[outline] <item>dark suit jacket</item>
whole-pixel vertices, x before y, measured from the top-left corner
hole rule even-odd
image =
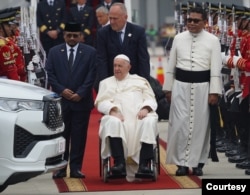
[[[42,33],[46,34],[48,30],[59,30],[63,31],[65,24],[67,20],[66,13],[66,8],[65,4],[63,0],[58,0],[54,1],[54,5],[52,7],[48,5],[47,0],[42,0],[44,1],[39,2],[37,6],[37,25],[39,28],[41,33],[44,34]]]
[[[81,24],[82,33],[84,34],[85,41],[86,41],[85,43],[90,45],[94,44],[91,42],[93,41],[92,32],[94,26],[95,18],[94,11],[92,7],[85,5],[82,11],[79,11],[77,6],[71,7],[70,10],[68,18],[68,21],[73,21]]]
[[[46,64],[46,68],[48,75],[48,81],[51,86],[53,91],[59,94],[61,94],[64,89],[68,88],[80,95],[82,98],[80,102],[73,102],[62,98],[62,102],[63,108],[69,106],[73,110],[89,110],[93,108],[93,102],[92,89],[95,78],[96,72],[95,73],[96,52],[95,48],[92,47],[85,44],[79,43],[78,49],[76,55],[73,67],[71,69],[68,65],[68,59],[67,54],[66,43],[54,47],[50,50],[48,58]]]
[[[115,56],[119,54],[123,54],[127,55],[130,59],[131,68],[130,73],[133,74],[137,74],[149,80],[150,76],[150,63],[149,54],[147,48],[145,29],[143,27],[127,22],[127,26],[126,26],[124,39],[122,45],[120,44],[117,32],[113,31],[110,25],[104,27],[99,29],[97,33],[97,69],[98,73],[99,81],[112,75],[113,75],[113,60]]]
[[[45,50],[47,55],[48,55],[49,49],[54,46],[60,44],[64,42],[63,35],[63,31],[67,20],[66,11],[66,7],[64,1],[64,0],[55,0],[53,6],[49,6],[47,2],[47,0],[42,0],[39,4],[38,2],[36,16],[37,14],[37,25],[39,29],[41,42]],[[56,30],[59,32],[58,37],[57,39],[53,39],[48,36],[47,33],[50,30]]]
[[[105,6],[104,1],[101,1],[96,7],[96,9],[102,6],[106,7],[108,10],[109,10],[112,4],[116,2],[113,0],[111,3],[110,7]]]

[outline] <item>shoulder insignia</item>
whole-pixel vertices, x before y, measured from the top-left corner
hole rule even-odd
[[[1,39],[0,40],[0,47],[6,45],[6,44],[5,40]]]

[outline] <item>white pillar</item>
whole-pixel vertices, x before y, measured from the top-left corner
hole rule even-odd
[[[124,4],[126,5],[128,16],[128,21],[131,22],[132,22],[132,11],[131,0],[124,0]]]
[[[243,5],[246,7],[250,7],[250,0],[243,0]]]

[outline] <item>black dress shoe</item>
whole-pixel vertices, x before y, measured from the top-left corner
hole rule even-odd
[[[226,143],[228,144],[224,144],[224,146],[220,147],[217,148],[217,151],[220,152],[225,152],[229,150],[237,149],[237,146],[236,145],[231,143]]]
[[[233,150],[229,150],[225,152],[226,157],[229,157],[239,155],[241,154],[239,150],[235,149]]]
[[[250,160],[246,160],[240,163],[237,163],[236,166],[237,168],[244,169],[250,169]]]
[[[245,172],[246,175],[250,175],[250,169],[246,169]]]
[[[126,171],[125,164],[121,163],[117,165],[115,165],[112,167],[111,168],[111,172],[114,174],[122,174],[126,173]]]
[[[246,153],[242,154],[234,156],[228,157],[228,161],[232,163],[240,163],[246,160],[247,159],[247,155],[245,154]]]
[[[70,173],[70,177],[73,178],[85,178],[85,175],[79,170],[74,170],[76,171],[71,171]]]
[[[189,168],[184,166],[178,166],[178,168],[176,172],[176,176],[185,176],[189,174]]]
[[[139,165],[138,173],[145,173],[143,174],[147,173],[145,174],[149,173],[152,173],[152,169],[151,171],[150,168],[146,165],[140,164],[142,165]]]
[[[226,142],[225,144],[225,140],[221,139],[223,140],[216,141],[216,148],[218,148],[224,146],[225,146]]]
[[[194,167],[193,170],[192,174],[198,176],[202,176],[203,174],[202,168],[198,167]]]
[[[64,169],[62,169],[57,171],[53,174],[52,178],[54,179],[66,177],[66,170]]]

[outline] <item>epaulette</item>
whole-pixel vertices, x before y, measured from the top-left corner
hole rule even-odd
[[[4,46],[5,44],[6,46],[6,42],[4,38],[0,38],[0,47]]]

